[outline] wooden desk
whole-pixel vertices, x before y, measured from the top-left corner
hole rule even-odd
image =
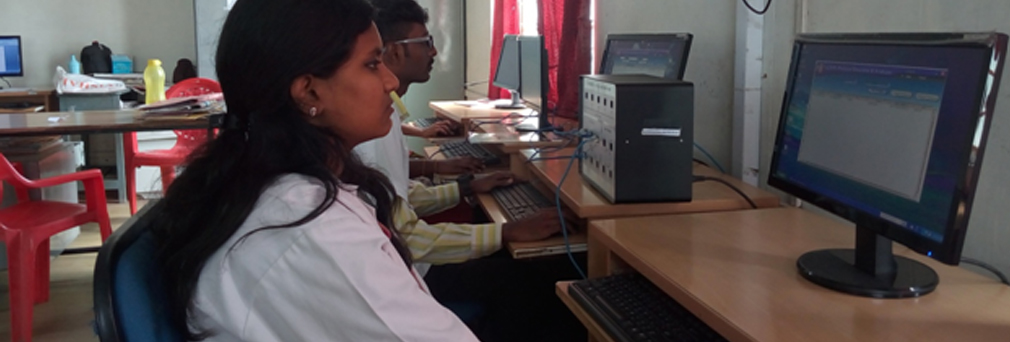
[[[13,113],[0,113],[0,135],[7,136],[69,135],[73,134],[118,133],[136,131],[147,131],[189,129],[210,129],[220,126],[216,117],[196,119],[144,119],[139,111],[131,110],[121,111],[90,111],[68,112]]]
[[[639,272],[730,341],[1010,341],[1010,288],[990,278],[956,267],[943,265],[896,244],[894,253],[926,263],[939,274],[940,284],[934,292],[919,298],[905,299],[875,299],[848,295],[823,288],[803,279],[798,273],[795,264],[798,257],[811,250],[854,246],[854,226],[796,208],[768,209],[670,216],[658,216],[592,221],[589,231],[590,249],[604,252],[603,259],[590,259],[590,277],[596,277],[632,270]],[[576,305],[570,305],[580,318],[589,317]]]
[[[434,111],[437,116],[449,119],[458,122],[464,123],[469,120],[474,119],[499,119],[507,116],[511,113],[518,113],[524,116],[532,115],[532,109],[496,109],[493,104],[486,103],[471,105],[462,105],[459,103],[476,103],[476,101],[431,101],[428,106]]]
[[[561,199],[568,208],[581,218],[593,219],[668,214],[676,214],[751,209],[750,204],[738,194],[724,184],[713,182],[697,182],[693,184],[692,193],[693,201],[687,202],[637,203],[633,204],[613,204],[603,197],[590,185],[583,181],[579,172],[579,160],[574,161],[572,167],[565,178],[565,171],[569,163],[569,159],[529,160],[536,150],[528,149],[514,155],[517,159],[512,160],[513,172],[524,172],[515,168],[525,165],[528,173],[527,177],[542,182],[552,194],[563,176],[566,182],[561,186]],[[734,185],[750,197],[759,208],[778,207],[780,201],[778,196],[745,183],[730,176],[722,174],[705,166],[695,163],[693,174],[718,177]],[[538,157],[572,156],[575,148],[567,148],[558,151],[541,153]]]
[[[39,105],[43,105],[43,111],[51,112],[59,110],[59,104],[55,90],[49,89],[28,89],[30,90],[18,91],[0,91],[0,103],[12,103],[27,102],[31,104]]]
[[[189,129],[207,129],[210,137],[214,136],[212,132],[213,128],[220,127],[223,115],[217,114],[197,119],[145,119],[138,110],[123,110],[121,111],[87,111],[65,112],[15,113],[0,113],[0,136],[9,137],[20,136],[62,135],[129,132]],[[120,201],[126,201],[125,186],[124,154],[122,144],[117,143],[117,176],[115,181],[105,181],[106,189],[117,189]]]
[[[552,133],[548,133],[543,137],[537,133],[519,133],[510,125],[495,123],[493,122],[507,117],[512,113],[517,113],[523,116],[528,116],[532,114],[532,109],[497,109],[491,104],[487,103],[468,106],[458,104],[476,101],[433,101],[428,104],[438,117],[446,118],[460,123],[466,129],[464,135],[472,131],[479,133],[493,134],[491,140],[502,140],[501,143],[490,144],[507,154],[511,154],[523,149],[558,146],[564,146],[568,141],[557,137]],[[538,123],[538,117],[510,119],[515,123],[525,122]]]

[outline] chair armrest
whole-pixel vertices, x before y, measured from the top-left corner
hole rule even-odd
[[[91,179],[95,179],[102,180],[102,172],[96,169],[92,169],[61,175],[55,176],[37,180],[29,180],[22,177],[17,177],[20,185],[30,188],[42,188],[78,181],[83,181]]]
[[[15,190],[16,198],[19,203],[27,202],[30,198],[30,196],[27,188],[20,186],[13,186]],[[15,171],[19,175],[23,175],[24,171],[21,163],[17,162],[13,162],[12,165]]]

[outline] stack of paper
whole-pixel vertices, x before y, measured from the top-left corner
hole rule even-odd
[[[174,98],[152,104],[143,105],[137,108],[142,111],[145,118],[172,119],[185,119],[200,118],[210,114],[221,113],[225,111],[225,105],[221,93],[215,93],[203,95],[182,97]]]

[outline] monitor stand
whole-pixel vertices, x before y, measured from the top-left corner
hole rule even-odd
[[[856,231],[856,249],[831,249],[819,250],[806,253],[797,260],[797,267],[804,278],[819,285],[834,290],[855,295],[878,298],[904,298],[921,296],[932,292],[940,281],[935,271],[923,263],[908,258],[892,255],[892,241],[879,235],[873,231],[857,224]]]
[[[496,103],[495,106],[496,109],[524,109],[525,107],[522,102],[520,94],[516,91],[512,90],[509,90],[511,99],[511,101],[506,103]]]

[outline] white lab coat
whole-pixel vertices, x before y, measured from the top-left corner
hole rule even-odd
[[[325,192],[318,180],[300,175],[287,175],[280,178],[263,193],[247,220],[225,245],[208,260],[197,284],[194,318],[200,328],[209,329],[215,333],[207,342],[245,341],[476,341],[475,337],[455,315],[434,300],[416,271],[407,268],[376,220],[372,208],[358,198],[355,187],[346,185],[339,191],[336,202],[320,216],[301,226],[255,232],[236,245],[239,238],[260,227],[291,222],[302,217],[319,204]]]

